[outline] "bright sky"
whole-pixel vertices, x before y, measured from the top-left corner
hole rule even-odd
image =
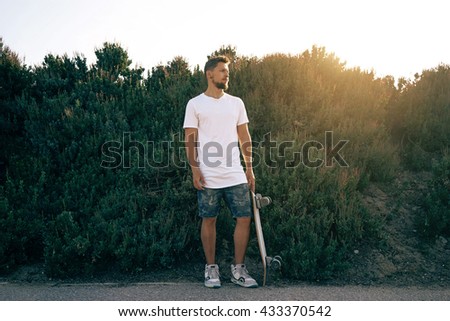
[[[41,64],[46,54],[62,55],[66,53],[71,57],[77,52],[82,54],[88,59],[88,63],[95,63],[94,48],[101,48],[104,42],[119,42],[136,65],[149,69],[161,63],[165,64],[176,56],[183,56],[191,66],[199,65],[203,67],[207,55],[225,45],[236,46],[239,55],[262,57],[272,53],[299,54],[315,45],[325,47],[328,52],[333,52],[350,67],[358,66],[366,70],[374,70],[377,76],[392,75],[396,78],[401,77],[412,78],[415,73],[435,67],[441,63],[450,64],[450,42],[448,38],[450,23],[447,0],[296,0],[236,0],[218,1],[196,0],[0,0],[0,34],[5,44],[24,58],[27,65]]]

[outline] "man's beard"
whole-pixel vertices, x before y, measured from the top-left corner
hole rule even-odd
[[[228,88],[228,84],[225,82],[215,82],[214,80],[213,84],[219,89],[227,90]]]

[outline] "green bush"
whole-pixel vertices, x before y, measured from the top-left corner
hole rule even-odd
[[[4,273],[14,271],[16,267],[23,264],[36,262],[42,259],[43,251],[43,236],[45,229],[42,210],[42,203],[45,202],[42,187],[45,180],[45,175],[43,172],[36,186],[26,187],[23,181],[16,182],[8,178],[5,186],[0,186],[0,229],[2,232],[0,235],[0,271]]]
[[[0,78],[5,85],[0,88],[2,135],[0,222],[0,269],[8,273],[18,266],[39,260],[45,262],[47,275],[57,277],[89,276],[114,267],[131,274],[163,267],[168,268],[186,261],[202,257],[195,191],[184,159],[182,125],[186,103],[205,88],[205,77],[198,66],[191,71],[182,56],[155,67],[144,77],[142,68],[132,68],[128,53],[117,44],[107,44],[95,51],[97,62],[89,67],[85,58],[47,55],[42,65],[31,68],[22,65],[15,55],[9,51],[0,60]],[[428,71],[411,83],[401,82],[397,89],[391,77],[375,78],[374,74],[357,68],[349,69],[334,55],[317,46],[296,56],[276,54],[260,58],[239,56],[234,48],[225,47],[216,52],[231,55],[230,93],[243,97],[250,119],[250,128],[255,145],[257,191],[272,197],[274,204],[263,212],[263,221],[269,252],[282,255],[289,269],[284,270],[286,277],[307,280],[327,279],[346,267],[348,254],[361,240],[377,242],[382,225],[362,205],[359,192],[372,181],[390,182],[401,163],[411,162],[418,149],[425,153],[416,161],[420,169],[429,155],[436,155],[448,142],[448,68],[444,66]],[[448,209],[447,165],[439,164],[434,185],[426,201],[428,213],[423,222],[424,232],[449,233],[442,210]],[[313,141],[317,148],[309,156],[322,161],[333,146],[327,146],[327,133],[331,133],[335,144],[340,140],[348,141],[339,153],[347,164],[321,162],[320,166],[306,166],[302,161],[304,145]],[[218,233],[218,256],[229,256],[232,250],[233,221],[229,215],[223,215],[218,223],[224,226]],[[278,148],[271,152],[263,140],[269,136]]]
[[[289,278],[309,280],[319,280],[330,279],[336,273],[348,267],[346,259],[354,248],[364,236],[376,243],[380,230],[379,222],[369,215],[362,205],[357,190],[360,176],[356,171],[349,169],[326,168],[312,169],[301,167],[292,169],[258,170],[257,181],[258,188],[261,193],[271,196],[274,204],[262,210],[264,230],[269,253],[280,254],[288,268],[282,272]]]
[[[450,127],[450,66],[446,65],[440,65],[433,69],[423,71],[421,75],[417,74],[413,82],[402,79],[399,82],[399,95],[391,102],[387,116],[387,122],[393,134],[393,138],[398,142],[401,148],[402,161],[405,166],[413,170],[430,170],[432,164],[431,159],[440,154],[442,149],[449,147]]]
[[[447,150],[443,155],[442,159],[437,162],[433,165],[433,180],[429,189],[423,200],[424,213],[418,217],[418,229],[425,238],[434,238],[438,236],[450,236],[450,156]]]

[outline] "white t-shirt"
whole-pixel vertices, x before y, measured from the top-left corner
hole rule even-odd
[[[198,160],[200,169],[205,179],[205,187],[210,188],[222,188],[247,183],[247,179],[240,161],[240,152],[238,141],[237,126],[248,123],[248,118],[243,101],[239,98],[225,93],[223,96],[218,99],[208,96],[203,93],[189,100],[186,110],[183,128],[198,128]]]

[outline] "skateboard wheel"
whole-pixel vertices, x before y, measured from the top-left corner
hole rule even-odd
[[[283,261],[281,257],[282,256],[277,256],[279,255],[276,256],[273,258],[281,262]]]
[[[271,263],[270,268],[274,270],[277,270],[281,268],[282,262],[282,258],[280,256],[276,256],[272,259]]]
[[[281,262],[275,259],[272,262],[272,263],[270,267],[271,269],[276,270],[280,269],[281,267]]]
[[[262,197],[260,200],[261,207],[264,207],[272,203],[272,201],[270,197],[266,196],[267,197]]]
[[[256,194],[255,196],[256,206],[259,210],[260,209],[270,204],[271,204],[272,201],[270,197],[267,196],[263,197],[262,198],[261,194]]]
[[[279,256],[272,257],[267,257],[266,259],[266,263],[269,268],[273,270],[278,270],[281,266],[282,260],[280,256]]]

